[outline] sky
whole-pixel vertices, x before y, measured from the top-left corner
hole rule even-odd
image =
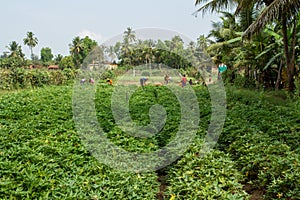
[[[120,0],[111,1],[97,0],[11,0],[1,4],[0,11],[1,24],[0,39],[0,54],[7,50],[6,46],[13,41],[17,41],[22,47],[23,51],[28,59],[30,54],[29,47],[24,45],[23,41],[28,31],[32,31],[38,39],[38,44],[33,50],[36,55],[40,56],[40,49],[44,47],[50,47],[54,55],[60,54],[65,55],[69,55],[69,45],[76,36],[83,37],[87,35],[101,44],[117,36],[123,34],[127,27],[131,27],[134,30],[152,28],[175,31],[185,36],[194,41],[202,34],[207,35],[211,27],[212,21],[219,21],[219,16],[207,14],[203,18],[200,13],[197,18],[193,14],[199,7],[194,5],[195,0],[128,0],[126,1]]]

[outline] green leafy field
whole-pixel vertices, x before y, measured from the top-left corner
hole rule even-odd
[[[266,199],[300,199],[300,161],[299,157],[300,121],[300,101],[292,102],[277,103],[266,96],[257,93],[227,90],[228,109],[225,125],[216,148],[202,158],[199,154],[209,123],[211,110],[209,93],[205,87],[198,86],[194,88],[198,98],[200,110],[200,121],[197,136],[189,149],[178,159],[172,164],[156,172],[140,173],[119,172],[97,161],[89,152],[82,143],[75,127],[72,108],[72,86],[55,86],[2,94],[0,100],[0,199],[164,199],[247,199],[252,194],[247,194],[245,185],[260,191]],[[116,126],[110,107],[110,97],[114,88],[105,84],[97,89],[95,105],[99,122],[105,131],[108,138],[117,145],[129,151],[147,152],[156,150],[167,144],[176,133],[180,119],[179,104],[171,93],[163,87],[146,86],[146,90],[138,89],[129,101],[131,118],[136,122],[144,125],[149,123],[149,107],[155,103],[163,104],[167,112],[166,127],[158,134],[148,139],[138,139],[125,133]]]

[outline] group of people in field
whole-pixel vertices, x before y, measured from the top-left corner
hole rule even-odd
[[[95,82],[93,78],[90,78],[88,82],[91,84],[94,84]],[[80,80],[80,84],[83,85],[86,81],[86,79],[84,78]]]
[[[188,83],[189,85],[193,85],[193,82],[191,78],[188,82],[186,75],[183,75],[181,78],[180,85],[181,87],[185,87],[187,84]],[[143,88],[146,84],[146,82],[150,79],[147,77],[144,77],[140,78],[140,84]],[[164,84],[170,84],[168,83],[172,82],[172,78],[168,75],[165,75],[164,80]],[[109,85],[113,85],[113,83],[112,79],[108,78],[107,77],[106,81]],[[80,84],[82,85],[86,83],[86,79],[84,78],[80,80]],[[95,82],[96,81],[92,78],[90,78],[88,82],[91,84],[94,84]],[[156,86],[163,85],[160,83],[155,83]]]
[[[191,78],[188,82],[187,79],[187,78],[185,74],[181,77],[180,85],[181,87],[185,87],[187,84],[188,83],[189,85],[193,85],[193,82]],[[143,88],[146,84],[146,82],[150,79],[147,77],[142,77],[140,80],[140,84]],[[172,79],[169,75],[165,75],[164,80],[164,84],[169,84],[172,80]],[[159,85],[163,85],[160,83],[155,83],[154,85],[158,86]]]
[[[108,83],[110,85],[114,84],[113,83],[112,79],[108,78],[106,79],[106,83]],[[86,80],[85,78],[84,78],[80,80],[80,84],[82,85],[85,84]],[[88,82],[91,84],[94,84],[95,82],[96,81],[92,78],[90,78]]]

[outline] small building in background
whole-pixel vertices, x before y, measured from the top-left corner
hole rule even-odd
[[[50,65],[49,67],[48,65],[48,70],[58,70],[59,68],[59,66],[57,65]]]
[[[94,60],[91,64],[87,64],[89,65],[87,66],[89,70],[102,69],[100,68],[104,69],[103,68],[107,70],[113,70],[117,68],[119,66],[114,62],[100,62],[102,63],[95,61]]]
[[[30,64],[29,69],[39,69],[43,68],[42,65],[31,65]]]

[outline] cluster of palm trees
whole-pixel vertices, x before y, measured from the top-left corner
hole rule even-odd
[[[25,55],[22,51],[21,45],[15,41],[13,41],[7,46],[8,52],[3,52],[0,61],[0,66],[3,68],[11,68],[11,69],[15,68],[29,65],[29,63],[34,63],[43,64],[43,60],[46,60],[48,64],[51,63],[59,64],[63,60],[67,67],[78,68],[80,67],[83,61],[88,54],[93,49],[98,46],[97,42],[91,39],[87,36],[83,38],[78,37],[78,36],[74,38],[69,46],[70,50],[70,55],[64,57],[59,54],[52,60],[53,56],[50,48],[46,47],[41,49],[41,59],[39,60],[32,50],[38,45],[38,40],[33,32],[29,31],[26,36],[23,40],[24,45],[28,46],[30,50],[31,61],[25,59]]]
[[[156,41],[151,39],[143,40],[137,39],[135,33],[129,26],[125,32],[124,30],[123,40],[122,42],[118,42],[113,46],[106,48],[109,55],[117,57],[121,65],[131,65],[135,66],[140,65],[147,65],[151,66],[151,63],[160,63],[172,68],[176,68],[177,69],[182,68],[184,69],[191,66],[199,66],[204,57],[201,54],[205,45],[201,39],[205,38],[204,36],[200,36],[197,42],[190,42],[190,44],[184,44],[183,39],[179,36],[174,36],[171,40],[167,40],[163,41],[159,39]]]
[[[12,41],[7,47],[7,50],[8,48],[9,52],[4,52],[4,57],[15,57],[24,58],[25,55],[24,54],[22,51],[21,45],[19,45],[16,41]],[[27,32],[27,34],[25,38],[23,39],[24,45],[26,45],[30,48],[31,56],[32,60],[34,58],[33,49],[38,43],[38,39],[34,35],[32,32]]]
[[[3,68],[15,68],[20,67],[26,65],[25,54],[23,53],[21,45],[16,42],[17,41],[13,41],[9,43],[9,45],[5,47],[8,49],[8,52],[3,52],[3,55],[1,55],[0,63],[0,67]],[[34,47],[38,44],[38,40],[34,35],[32,32],[27,32],[27,34],[25,38],[23,39],[24,45],[26,45],[30,48],[32,61],[34,59],[33,48]]]
[[[246,76],[250,76],[249,72],[255,72],[254,75],[261,74],[263,81],[278,88],[280,82],[283,82],[285,88],[292,92],[295,88],[295,80],[297,77],[297,60],[299,63],[299,48],[297,44],[299,41],[299,31],[300,26],[299,21],[300,0],[213,0],[209,1],[205,0],[196,0],[195,5],[200,7],[194,14],[200,13],[204,14],[207,12],[223,12],[222,24],[214,24],[214,29],[210,34],[216,38],[216,43],[211,46],[209,50],[214,53],[219,62],[227,62],[232,69],[239,69],[243,68],[246,72]],[[229,9],[233,10],[235,13],[224,12]],[[238,24],[234,19],[239,19]]]
[[[83,38],[81,38],[78,36],[71,41],[73,42],[69,45],[70,51],[70,55],[73,61],[76,68],[80,68],[82,64],[86,58],[90,53],[92,51],[98,48],[98,43],[87,36]],[[101,54],[102,54],[102,52],[98,52]]]

